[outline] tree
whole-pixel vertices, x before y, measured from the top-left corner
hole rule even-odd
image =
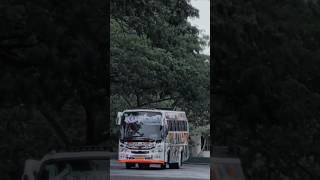
[[[206,41],[203,39],[199,38],[199,30],[188,22],[187,18],[191,16],[198,16],[198,11],[191,6],[188,1],[182,0],[176,1],[125,1],[111,1],[111,58],[112,62],[111,77],[111,94],[125,101],[130,108],[139,107],[176,107],[181,108],[187,111],[194,122],[204,124],[208,123],[208,113],[204,119],[203,112],[208,112],[209,79],[209,68],[208,57],[199,53]]]
[[[14,1],[0,3],[2,20],[0,30],[1,34],[0,41],[0,85],[0,115],[1,119],[0,134],[7,150],[0,152],[0,156],[7,168],[1,168],[2,179],[19,179],[22,173],[23,161],[27,158],[41,158],[48,150],[77,145],[92,145],[106,141],[107,137],[105,131],[109,128],[106,119],[106,98],[107,94],[106,79],[107,75],[106,70],[106,51],[107,43],[105,2],[93,1],[82,1],[82,3],[70,1],[41,1],[25,2],[16,0]]]
[[[114,120],[116,117],[116,112],[132,108],[156,108],[163,107],[176,109],[180,109],[186,111],[189,122],[194,126],[199,127],[204,134],[209,134],[209,128],[209,57],[199,53],[208,40],[208,36],[199,37],[199,30],[191,25],[187,20],[188,17],[198,17],[198,11],[191,6],[188,1],[125,1],[111,1],[111,31],[110,35],[111,39],[111,103],[111,126],[116,127]],[[117,147],[118,132],[116,128],[110,134],[116,140],[112,143]]]
[[[319,156],[316,150],[320,142],[314,137],[318,136],[319,112],[320,103],[318,83],[315,83],[319,76],[319,62],[314,61],[319,55],[319,33],[313,30],[319,28],[319,5],[317,1],[302,1],[298,0],[281,2],[275,1],[217,1],[213,2],[212,24],[214,43],[214,59],[212,63],[213,71],[213,98],[215,135],[212,144],[236,145],[242,147],[241,157],[247,179],[318,179]]]

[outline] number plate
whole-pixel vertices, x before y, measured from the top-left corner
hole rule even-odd
[[[143,156],[136,156],[135,159],[145,159],[145,157]]]

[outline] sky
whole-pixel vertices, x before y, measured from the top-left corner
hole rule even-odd
[[[197,9],[199,10],[199,18],[195,18],[189,19],[189,20],[193,26],[199,27],[197,28],[204,31],[202,33],[210,36],[210,0],[191,0],[191,5]],[[210,55],[210,46],[206,47],[202,53],[209,55]],[[200,35],[201,37],[201,32]]]

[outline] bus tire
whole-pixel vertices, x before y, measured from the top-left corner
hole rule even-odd
[[[180,163],[169,163],[169,168],[172,169],[179,169],[180,167]]]
[[[169,169],[173,169],[174,167],[173,168],[173,163],[170,163],[170,151],[168,151],[168,158],[167,159],[168,163],[167,161],[169,168]]]
[[[138,167],[141,169],[146,169],[150,167],[150,164],[138,164]]]
[[[131,163],[126,163],[126,169],[130,169],[130,168],[135,166],[135,164]]]
[[[169,167],[169,169],[175,169],[174,163],[168,163]]]
[[[183,164],[183,150],[181,153],[180,164],[180,168]]]
[[[182,156],[180,158],[179,162],[175,163],[175,169],[180,169],[182,165]],[[182,154],[181,154],[182,155]]]
[[[166,169],[166,163],[162,164],[160,166],[161,169]]]
[[[181,154],[180,161],[176,163],[169,163],[169,168],[172,169],[180,169],[182,165],[182,152]]]

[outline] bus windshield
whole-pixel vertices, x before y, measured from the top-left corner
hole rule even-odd
[[[138,111],[140,112],[125,112],[123,115],[121,124],[122,124],[121,134],[122,140],[152,140],[157,140],[161,139],[161,118],[162,116],[160,112],[144,112]]]

